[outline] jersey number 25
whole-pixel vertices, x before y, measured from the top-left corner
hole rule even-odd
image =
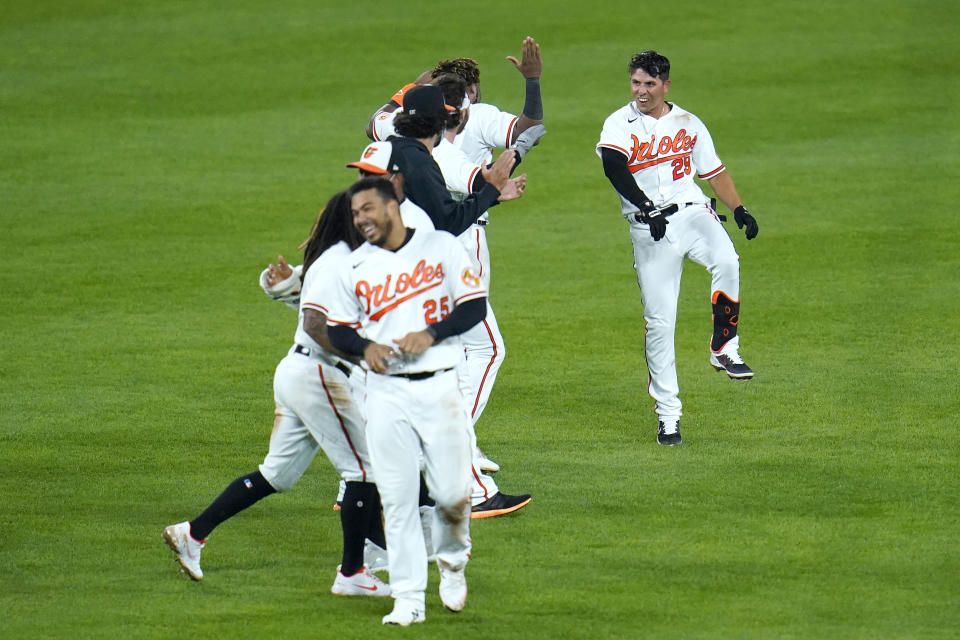
[[[445,296],[440,299],[439,304],[436,300],[430,299],[424,302],[423,307],[425,311],[425,322],[428,324],[434,324],[447,317],[450,313],[449,298]],[[439,317],[437,317],[438,305],[439,307]]]

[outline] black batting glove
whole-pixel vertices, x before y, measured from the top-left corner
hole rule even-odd
[[[651,235],[654,241],[659,241],[664,237],[668,220],[654,206],[650,200],[646,200],[642,204],[640,213],[635,214],[635,219],[639,222],[647,224]]]
[[[756,237],[758,233],[758,226],[755,219],[744,206],[740,205],[734,211],[734,219],[739,229],[746,227],[745,235],[747,240],[750,240]]]

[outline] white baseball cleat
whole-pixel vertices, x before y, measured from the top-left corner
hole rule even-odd
[[[464,573],[465,566],[455,570],[451,568],[444,562],[438,559],[437,563],[440,573],[440,577],[439,594],[442,602],[447,609],[456,612],[462,611],[465,607],[467,595],[467,585]]]
[[[163,539],[169,548],[174,552],[176,561],[180,564],[182,571],[195,581],[201,581],[203,577],[203,572],[200,566],[200,553],[206,541],[196,541],[190,534],[190,527],[189,522],[182,522],[165,528],[162,534]]]
[[[476,450],[477,465],[480,470],[485,472],[492,473],[498,472],[500,470],[500,466],[485,455],[483,451],[478,448]]]
[[[338,566],[335,581],[331,588],[331,592],[336,595],[347,596],[366,596],[381,597],[390,595],[390,587],[369,571],[366,567],[362,567],[360,571],[351,576],[344,576],[340,570],[342,566]]]
[[[409,626],[414,623],[421,623],[425,621],[425,611],[422,605],[418,605],[406,600],[397,600],[391,613],[383,617],[382,622],[385,625]]]
[[[387,570],[389,566],[389,556],[387,550],[367,539],[364,546],[364,564],[371,573],[375,573],[380,571]]]
[[[718,353],[711,350],[710,359],[710,364],[719,371],[724,371],[731,379],[749,379],[753,377],[754,373],[745,363],[736,348],[723,348]]]

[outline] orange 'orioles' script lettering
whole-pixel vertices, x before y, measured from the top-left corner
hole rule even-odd
[[[640,169],[674,159],[672,158],[658,158],[658,156],[681,153],[690,154],[697,140],[697,136],[688,136],[686,129],[681,128],[673,137],[665,136],[658,141],[655,135],[651,135],[649,141],[640,142],[636,135],[631,135],[631,146],[628,164],[630,170],[633,174]]]
[[[377,321],[386,313],[405,301],[443,283],[443,275],[442,264],[438,263],[435,267],[426,265],[425,260],[421,259],[410,273],[402,272],[394,280],[394,274],[388,274],[384,282],[372,285],[365,280],[358,281],[355,288],[355,295],[365,302],[365,311],[371,320]]]

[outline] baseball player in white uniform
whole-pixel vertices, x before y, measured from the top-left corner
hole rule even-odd
[[[342,192],[332,197],[321,214],[305,248],[305,278],[294,344],[277,367],[274,380],[276,416],[268,453],[257,471],[234,480],[210,506],[195,519],[168,526],[163,532],[163,539],[173,551],[184,572],[197,582],[204,577],[198,560],[206,538],[219,524],[267,496],[293,488],[321,447],[344,481],[346,490],[341,511],[344,544],[343,559],[331,590],[336,595],[388,596],[390,589],[364,566],[364,542],[367,537],[382,547],[385,543],[380,517],[379,501],[367,448],[361,407],[355,402],[350,379],[352,364],[333,352],[326,337],[326,317],[308,302],[321,281],[330,277],[337,264],[347,259],[353,248],[360,245],[360,238],[353,225],[348,193]]]
[[[462,198],[481,187],[483,172],[493,159],[493,148],[517,149],[521,158],[545,135],[539,79],[542,68],[539,45],[530,37],[523,42],[521,61],[507,57],[525,77],[527,96],[522,114],[518,116],[505,112],[490,104],[480,103],[479,71],[475,61],[465,58],[442,62],[433,70],[417,80],[435,82],[448,94],[448,76],[460,77],[466,84],[466,95],[463,101],[447,95],[447,105],[459,105],[459,127],[448,130],[432,153],[443,175],[447,188],[455,198]],[[459,369],[460,381],[472,422],[476,424],[488,402],[497,374],[506,354],[505,344],[492,308],[488,307],[486,319],[461,336],[465,358],[464,366]],[[500,466],[485,456],[477,444],[474,429],[473,434],[474,465],[473,504],[472,518],[489,517],[511,512],[527,504],[529,499],[518,500],[501,493],[493,477],[483,472],[498,472]],[[485,228],[489,223],[489,213],[484,213],[475,223],[458,235],[468,252],[488,291],[490,286],[490,257]],[[393,121],[404,95],[415,83],[400,89],[388,104],[375,113],[368,128],[368,133],[374,140],[383,140],[394,134]],[[525,185],[525,175],[513,180],[522,180],[519,187],[521,194]]]
[[[620,197],[622,214],[629,221],[635,266],[642,295],[646,328],[645,352],[649,375],[648,391],[655,401],[658,418],[658,443],[666,445],[680,444],[679,419],[682,413],[676,370],[674,340],[677,305],[683,260],[687,257],[707,268],[712,277],[711,292],[714,329],[710,343],[709,364],[735,379],[751,379],[753,372],[740,357],[738,329],[740,300],[739,257],[710,202],[694,181],[694,176],[707,180],[719,199],[733,212],[738,228],[745,228],[748,241],[758,234],[757,222],[745,208],[730,175],[717,155],[709,132],[697,116],[663,99],[670,88],[670,62],[655,51],[645,51],[632,57],[629,67],[631,90],[634,99],[605,120],[597,147],[606,174]]]
[[[448,610],[461,611],[466,603],[467,587],[464,572],[471,546],[469,535],[470,509],[470,422],[464,410],[455,370],[462,356],[459,342],[451,339],[482,319],[486,311],[485,291],[462,246],[448,233],[407,229],[402,224],[396,195],[388,182],[381,178],[364,178],[351,188],[354,223],[368,242],[355,251],[349,261],[321,295],[330,325],[328,331],[333,346],[345,353],[362,357],[369,369],[366,389],[367,439],[383,502],[394,610],[382,619],[385,624],[407,625],[425,620],[426,558],[417,505],[420,468],[418,458],[422,450],[427,483],[436,504],[433,540],[440,576],[440,598]]]

